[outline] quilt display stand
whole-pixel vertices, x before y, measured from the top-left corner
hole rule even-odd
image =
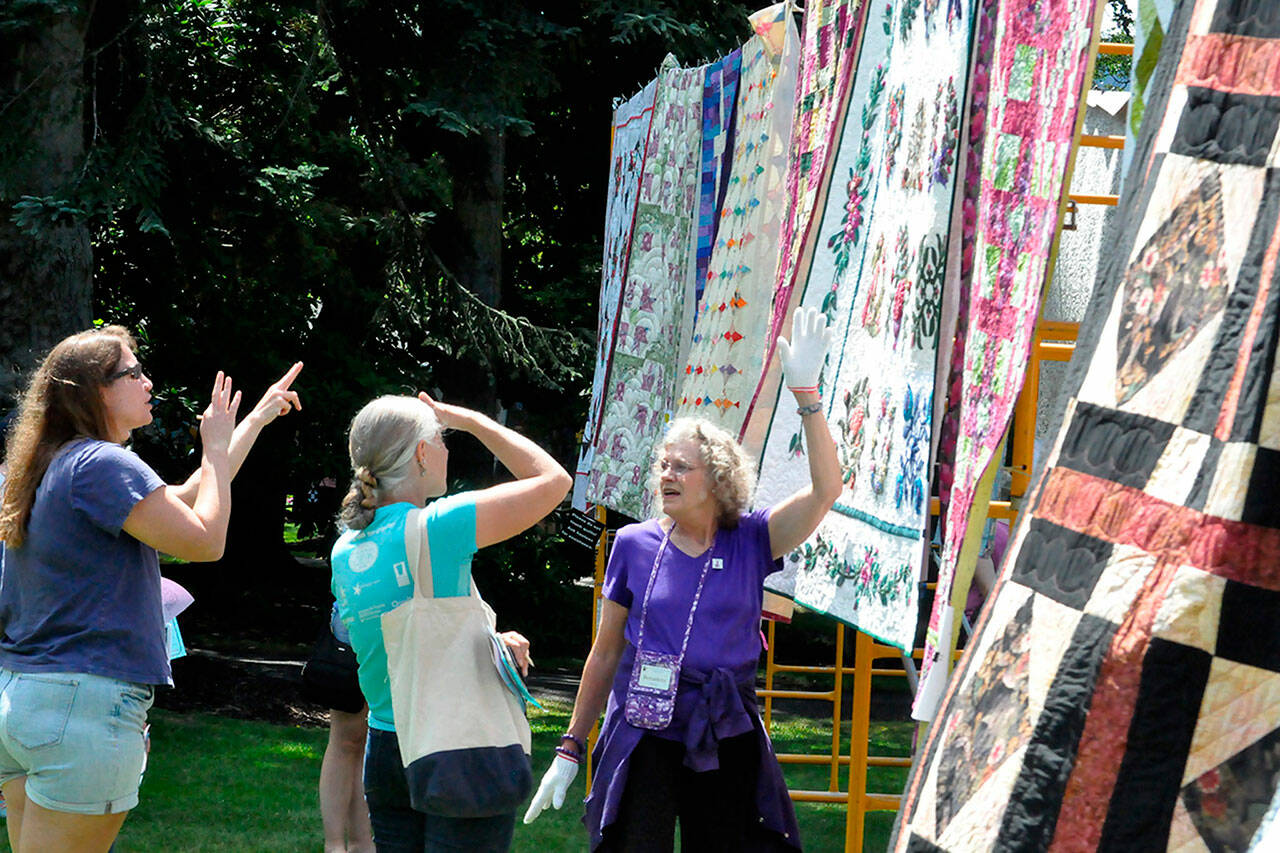
[[[766,730],[771,729],[774,699],[802,699],[832,702],[831,752],[815,754],[777,753],[780,764],[825,765],[830,769],[827,790],[789,790],[792,800],[845,806],[846,814],[844,851],[858,853],[863,850],[866,811],[899,811],[902,794],[867,791],[869,768],[910,768],[911,756],[870,754],[872,680],[876,677],[907,677],[913,662],[920,663],[926,650],[916,647],[908,658],[899,648],[878,642],[870,635],[836,622],[833,664],[784,664],[777,661],[778,623],[768,622],[764,689],[758,691]],[[990,501],[982,505],[981,518],[1016,520],[1021,496],[1027,491],[1033,459],[1041,361],[1067,362],[1071,357],[1078,328],[1077,324],[1044,320],[1042,316],[1037,324],[1026,375],[1009,434],[1012,501]],[[605,529],[596,548],[593,600],[592,641],[597,630],[604,572],[615,531]],[[1082,134],[1083,121],[1078,119],[1064,184],[1069,188],[1078,147],[1123,148],[1123,137],[1099,137]],[[790,674],[832,676],[830,690],[788,689],[777,685],[778,677]],[[1082,204],[1117,205],[1118,196],[1064,193],[1064,203],[1069,211]],[[1131,53],[1131,45],[1098,43],[1098,30],[1095,26],[1090,55]],[[852,679],[849,741],[846,751],[841,734],[846,679]],[[1063,223],[1060,216],[1046,273],[1046,283],[1051,280]],[[589,738],[585,783],[590,787],[592,771],[590,755],[598,731],[594,727]],[[595,507],[596,520],[605,523],[605,508]],[[939,509],[937,497],[931,500],[930,512],[936,516]],[[847,768],[847,784],[841,789],[841,768]],[[951,643],[951,662],[960,656]],[[1083,98],[1089,87],[1082,87],[1081,119],[1084,111]],[[885,665],[886,661],[897,662],[899,666]]]

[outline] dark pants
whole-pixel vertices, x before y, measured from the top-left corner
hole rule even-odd
[[[791,850],[776,833],[762,828],[754,799],[760,758],[757,735],[753,732],[720,741],[718,755],[719,769],[697,773],[683,765],[685,750],[681,743],[646,734],[630,756],[626,785],[616,821],[603,829],[603,841],[596,850],[623,853],[668,853],[673,850],[676,819],[680,821],[681,849],[684,853],[757,853]]]
[[[378,853],[436,853],[440,851],[467,851],[477,853],[505,853],[510,847],[515,821],[515,813],[486,818],[457,818],[423,813],[411,808],[409,790],[395,734],[370,728],[364,766],[364,790]]]

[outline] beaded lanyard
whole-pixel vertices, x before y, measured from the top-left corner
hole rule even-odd
[[[673,522],[671,529],[665,532],[664,536],[653,565],[642,605],[638,637],[636,647],[638,651],[643,649],[643,639],[650,598],[665,550],[671,535],[677,525]],[[710,567],[718,536],[718,531],[706,552],[707,556],[691,606],[677,666],[682,665],[691,633],[692,626],[706,578]]]

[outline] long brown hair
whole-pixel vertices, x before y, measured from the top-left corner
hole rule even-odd
[[[20,401],[16,423],[11,429],[7,452],[8,473],[0,513],[0,539],[9,547],[20,547],[24,541],[37,489],[57,450],[76,436],[109,440],[107,414],[101,391],[111,373],[115,371],[125,348],[136,349],[135,340],[122,326],[111,325],[74,334],[55,345],[35,372]]]

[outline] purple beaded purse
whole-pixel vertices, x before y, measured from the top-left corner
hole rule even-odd
[[[656,556],[647,586],[642,606],[636,652],[624,705],[625,720],[636,727],[654,730],[664,729],[670,725],[673,715],[683,659],[686,653],[692,626],[715,547],[715,541],[707,551],[707,557],[689,613],[680,653],[674,654],[645,650],[643,646],[645,626],[650,598],[671,531],[667,531]]]

